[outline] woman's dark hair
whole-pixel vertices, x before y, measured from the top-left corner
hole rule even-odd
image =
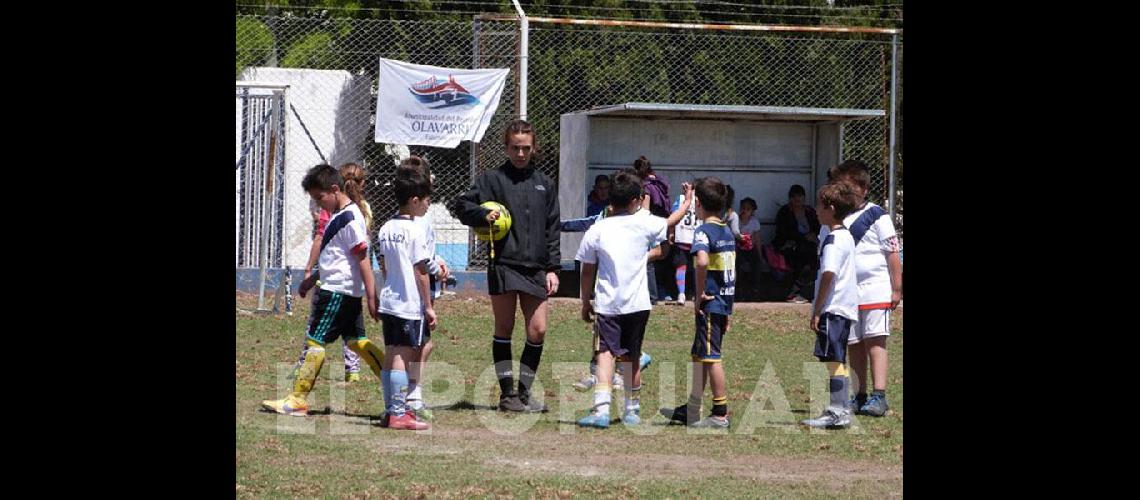
[[[791,186],[788,192],[788,197],[789,199],[796,196],[806,196],[806,192],[805,188],[801,185],[796,184]]]
[[[650,175],[655,174],[648,159],[644,156],[640,156],[633,163],[635,174],[643,180],[647,178]]]

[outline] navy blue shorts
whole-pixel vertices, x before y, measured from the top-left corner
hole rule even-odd
[[[595,334],[597,338],[596,351],[601,352],[608,351],[616,357],[626,360],[639,360],[641,355],[641,348],[650,312],[646,310],[620,315],[611,315],[595,314]]]
[[[407,319],[381,312],[382,329],[385,346],[406,346],[416,348],[420,348],[430,340],[430,331],[425,320],[415,320]]]
[[[815,346],[813,354],[822,362],[846,362],[846,351],[848,340],[855,322],[850,319],[830,313],[822,313],[819,319]]]
[[[323,345],[343,337],[346,341],[365,337],[365,330],[363,317],[362,298],[329,291],[321,289],[316,292],[316,297],[310,314],[307,337]]]
[[[711,362],[721,362],[721,343],[727,324],[729,316],[705,311],[703,315],[695,317],[695,328],[696,332],[691,350],[692,361]]]

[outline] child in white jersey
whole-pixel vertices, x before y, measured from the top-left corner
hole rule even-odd
[[[365,337],[362,297],[367,297],[368,314],[375,320],[379,320],[374,280],[368,256],[369,241],[364,215],[344,190],[345,182],[337,170],[328,165],[319,165],[309,170],[302,181],[302,186],[319,206],[333,214],[323,233],[318,255],[319,277],[322,284],[314,303],[307,333],[307,344],[301,368],[297,372],[292,393],[284,399],[262,401],[263,408],[283,414],[295,416],[306,416],[308,412],[307,395],[311,391],[325,359],[325,345],[343,336],[349,339],[347,346],[365,360],[377,376],[381,378],[381,361],[385,354]]]
[[[888,366],[887,343],[890,333],[890,314],[902,299],[902,269],[899,240],[888,212],[881,207],[866,200],[870,182],[869,168],[858,160],[848,160],[828,170],[828,177],[833,181],[844,181],[852,184],[857,200],[856,209],[844,218],[843,223],[848,227],[855,242],[855,264],[859,295],[859,320],[849,340],[848,361],[854,374],[855,394],[848,404],[849,408],[858,414],[880,417],[885,415],[888,409],[886,394]],[[873,390],[868,398],[866,380],[869,357]],[[821,240],[827,233],[825,228],[821,228]]]
[[[418,419],[414,411],[407,408],[406,401],[409,382],[408,365],[420,359],[420,352],[430,338],[430,331],[436,327],[437,319],[431,302],[428,273],[428,261],[433,257],[428,248],[426,234],[413,218],[423,216],[430,205],[431,185],[429,177],[420,171],[412,171],[396,177],[393,183],[394,193],[400,212],[380,228],[377,237],[377,254],[382,263],[384,282],[379,295],[379,308],[386,350],[382,375],[386,412],[380,425],[393,429],[420,430],[430,428],[429,424]]]
[[[617,360],[625,363],[625,402],[622,420],[626,425],[638,425],[640,421],[639,395],[641,386],[641,369],[638,362],[651,307],[645,267],[652,252],[660,252],[659,245],[666,240],[668,227],[679,220],[684,211],[678,211],[666,218],[640,213],[642,202],[640,180],[635,172],[626,170],[615,175],[611,186],[610,201],[615,213],[597,222],[585,234],[575,258],[582,263],[580,295],[583,321],[596,322],[595,331],[598,339],[597,382],[594,386],[594,403],[589,414],[578,421],[578,425],[584,427],[607,428],[610,424],[611,382]],[[591,301],[591,293],[595,293],[595,301]],[[597,275],[597,286],[595,291],[595,271]],[[691,190],[686,183],[684,190]]]
[[[816,281],[810,326],[816,337],[814,355],[822,362],[826,363],[829,374],[830,402],[820,417],[801,421],[803,425],[821,428],[843,428],[850,425],[851,413],[847,408],[849,380],[844,362],[848,340],[857,317],[858,293],[854,257],[855,244],[848,229],[842,223],[843,218],[854,209],[856,202],[853,188],[849,184],[840,182],[825,185],[819,191],[817,199],[817,212],[822,226],[829,228],[829,233],[821,239],[819,250],[820,267]]]

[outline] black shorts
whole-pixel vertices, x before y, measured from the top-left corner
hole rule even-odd
[[[703,362],[716,363],[721,361],[721,344],[729,316],[705,311],[703,315],[695,317],[695,326],[696,332],[691,350],[692,362]]]
[[[610,315],[596,314],[595,319],[596,350],[599,352],[608,351],[616,357],[628,361],[639,361],[641,356],[641,348],[650,312],[646,310],[620,315]]]
[[[324,345],[343,337],[346,341],[365,337],[365,330],[363,317],[362,298],[329,291],[323,289],[316,291],[316,298],[310,315],[308,329],[306,334],[308,338]]]
[[[693,268],[691,249],[687,244],[685,248],[681,248],[681,244],[675,244],[671,246],[670,257],[670,262],[674,268],[685,265],[689,268]]]
[[[542,299],[547,299],[546,286],[546,272],[540,268],[529,268],[504,264],[494,264],[488,268],[488,291],[490,295],[499,295],[514,291],[524,293]]]
[[[846,362],[846,351],[848,340],[855,322],[850,319],[830,313],[822,313],[819,319],[816,333],[817,337],[813,354],[822,362]]]
[[[416,348],[420,348],[430,340],[430,331],[426,320],[415,320],[407,319],[381,312],[382,329],[385,346],[406,346]]]

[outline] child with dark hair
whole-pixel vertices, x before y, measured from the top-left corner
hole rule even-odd
[[[819,191],[817,199],[817,214],[829,232],[821,241],[819,252],[819,274],[816,280],[812,315],[810,325],[816,339],[813,355],[826,364],[829,375],[830,402],[819,418],[801,420],[802,425],[820,428],[843,428],[850,425],[851,411],[847,408],[849,380],[844,362],[849,336],[857,319],[858,293],[854,258],[855,244],[849,229],[843,225],[844,218],[855,209],[856,197],[851,185],[840,182],[825,185]]]
[[[644,156],[640,156],[633,163],[636,174],[641,180],[641,185],[647,197],[647,206],[650,214],[664,218],[670,214],[669,187],[667,180],[654,171],[649,160]],[[655,305],[659,300],[665,299],[659,288],[656,273],[656,265],[651,262],[647,267],[648,278],[647,285],[650,296],[651,305]]]
[[[345,182],[337,170],[328,165],[319,165],[310,169],[302,181],[302,186],[319,206],[332,214],[323,234],[318,257],[320,285],[310,318],[304,360],[296,375],[292,393],[284,399],[262,401],[263,408],[283,414],[302,417],[308,414],[307,395],[312,389],[325,357],[325,345],[341,336],[351,339],[346,345],[367,362],[378,378],[382,379],[381,360],[385,354],[367,339],[365,333],[362,298],[366,296],[369,315],[375,320],[380,319],[373,275],[368,255],[369,241],[364,215],[344,190]],[[308,289],[302,287],[302,296]]]
[[[382,375],[386,408],[382,424],[391,429],[422,430],[431,427],[408,409],[406,401],[409,382],[409,365],[420,360],[423,347],[430,341],[430,330],[436,328],[437,318],[431,303],[427,265],[433,254],[428,248],[426,234],[413,218],[424,216],[430,204],[431,190],[430,179],[423,171],[412,170],[397,176],[393,182],[394,194],[399,207],[398,214],[383,224],[377,235],[377,252],[385,282],[379,293],[379,308],[386,350]]]
[[[880,417],[885,415],[888,409],[886,396],[888,365],[887,344],[890,333],[890,314],[902,300],[902,268],[900,243],[893,223],[887,210],[865,199],[870,185],[870,172],[866,164],[857,160],[848,160],[828,170],[829,179],[852,183],[857,202],[856,208],[843,220],[855,241],[855,268],[859,294],[859,318],[849,342],[850,365],[855,376],[856,393],[848,407],[859,414]],[[873,386],[868,398],[866,379],[869,358]]]
[[[643,212],[640,178],[632,171],[623,171],[614,176],[610,197],[614,213],[593,225],[584,236],[575,258],[582,263],[580,295],[582,320],[596,324],[594,330],[597,355],[597,381],[594,385],[594,403],[589,414],[579,420],[577,425],[585,427],[607,428],[610,424],[611,382],[616,362],[622,362],[627,374],[625,378],[625,403],[621,421],[627,425],[636,425],[640,423],[641,347],[651,308],[647,287],[643,283],[647,278],[645,268],[651,256],[659,257],[661,253],[659,246],[666,239],[668,227],[679,221],[685,210],[679,210],[665,219]],[[597,286],[595,291],[595,271],[597,275]]]
[[[735,239],[722,218],[728,197],[726,186],[717,177],[706,177],[697,181],[695,188],[698,215],[704,222],[696,231],[691,251],[694,255],[695,269],[694,311],[695,333],[691,350],[693,383],[687,403],[676,408],[662,408],[661,413],[671,420],[698,428],[728,428],[727,389],[721,349],[722,339],[726,332],[733,306],[735,291]],[[711,386],[713,407],[709,418],[698,420],[706,381]]]

